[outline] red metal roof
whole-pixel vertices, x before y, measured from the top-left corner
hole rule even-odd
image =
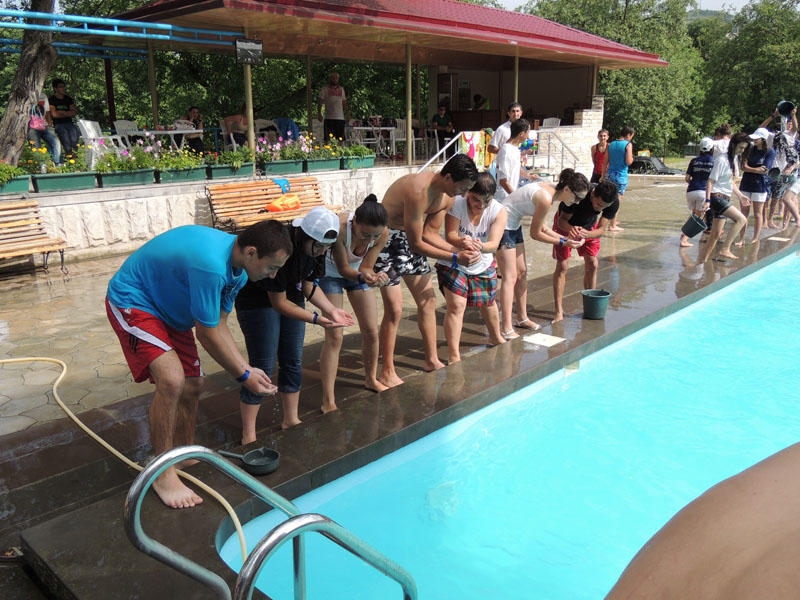
[[[158,0],[143,7],[119,16],[125,18],[151,20],[167,13],[185,16],[195,12],[217,9],[231,9],[236,12],[269,13],[304,19],[322,20],[334,23],[406,32],[412,37],[417,34],[458,38],[517,46],[521,57],[526,56],[525,48],[565,54],[597,57],[600,67],[605,61],[626,63],[631,66],[663,66],[667,64],[657,56],[606,39],[532,15],[481,6],[453,0],[279,0],[209,0],[194,2],[187,0]],[[465,43],[465,52],[470,50]]]

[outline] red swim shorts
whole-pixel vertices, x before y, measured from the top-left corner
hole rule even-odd
[[[594,238],[590,239],[586,239],[583,245],[577,248],[578,255],[582,257],[587,256],[597,256],[600,248],[600,238]],[[553,246],[553,258],[557,260],[568,260],[571,256],[572,248],[565,246]],[[557,227],[559,215],[557,211],[553,225],[553,230],[560,235],[565,237],[569,235]],[[592,230],[596,229],[599,224],[599,219],[591,229]]]
[[[154,383],[148,366],[151,362],[166,352],[174,349],[180,360],[186,377],[203,376],[194,336],[192,330],[182,331],[173,328],[152,314],[133,308],[120,309],[110,304],[106,297],[107,316],[120,341],[123,352],[135,381],[139,383],[148,379]]]

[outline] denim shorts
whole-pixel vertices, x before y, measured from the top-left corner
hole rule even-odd
[[[324,276],[319,281],[319,286],[326,296],[332,294],[337,294],[341,295],[345,291],[366,291],[370,287],[366,284],[340,277],[334,277]]]
[[[306,322],[284,317],[272,307],[237,310],[237,316],[245,341],[250,365],[263,370],[271,379],[277,357],[279,368],[277,385],[280,392],[291,393],[300,391],[301,384],[303,344]],[[263,395],[256,394],[243,387],[240,390],[240,401],[246,404],[258,405],[263,401]]]
[[[710,196],[710,210],[715,218],[719,219],[724,218],[724,212],[731,208],[730,197],[724,194],[718,193],[712,193]]]
[[[522,230],[522,226],[521,226],[514,230],[505,230],[498,246],[499,249],[505,247],[509,249],[514,249],[517,244],[524,244],[524,238]]]

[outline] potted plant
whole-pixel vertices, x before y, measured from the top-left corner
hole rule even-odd
[[[0,194],[8,194],[15,193],[17,194],[29,191],[30,179],[30,175],[21,167],[12,165],[0,160]]]
[[[96,172],[88,169],[85,160],[85,153],[80,150],[75,155],[66,155],[63,164],[55,165],[52,161],[48,161],[45,173],[34,173],[32,177],[35,192],[45,192],[64,191],[95,188],[96,184]]]
[[[249,148],[245,146],[240,146],[237,150],[211,154],[207,155],[206,160],[207,165],[208,177],[212,179],[237,176],[252,176],[255,157],[253,151]]]
[[[309,149],[303,136],[295,140],[279,137],[277,143],[271,144],[264,138],[259,138],[256,148],[256,160],[257,168],[266,174],[294,174],[303,172],[304,161],[308,154]]]
[[[207,171],[203,156],[187,148],[182,150],[171,150],[160,152],[155,160],[156,180],[161,183],[195,181],[206,180]]]
[[[153,144],[147,143],[143,140],[139,140],[129,149],[123,149],[118,153],[109,149],[101,150],[97,159],[96,168],[100,187],[109,187],[127,185],[139,185],[152,184],[154,180],[154,165],[161,147],[160,142]]]
[[[373,167],[375,159],[375,154],[372,150],[365,146],[360,144],[355,144],[341,147],[342,161],[342,169],[353,169]]]
[[[332,170],[336,170],[340,169],[341,155],[340,148],[332,136],[327,143],[321,144],[310,137],[308,158],[306,160],[308,171]]]

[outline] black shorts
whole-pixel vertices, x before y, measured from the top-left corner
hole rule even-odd
[[[726,195],[718,193],[712,193],[710,197],[710,210],[715,218],[725,218],[723,213],[731,207],[730,197]]]

